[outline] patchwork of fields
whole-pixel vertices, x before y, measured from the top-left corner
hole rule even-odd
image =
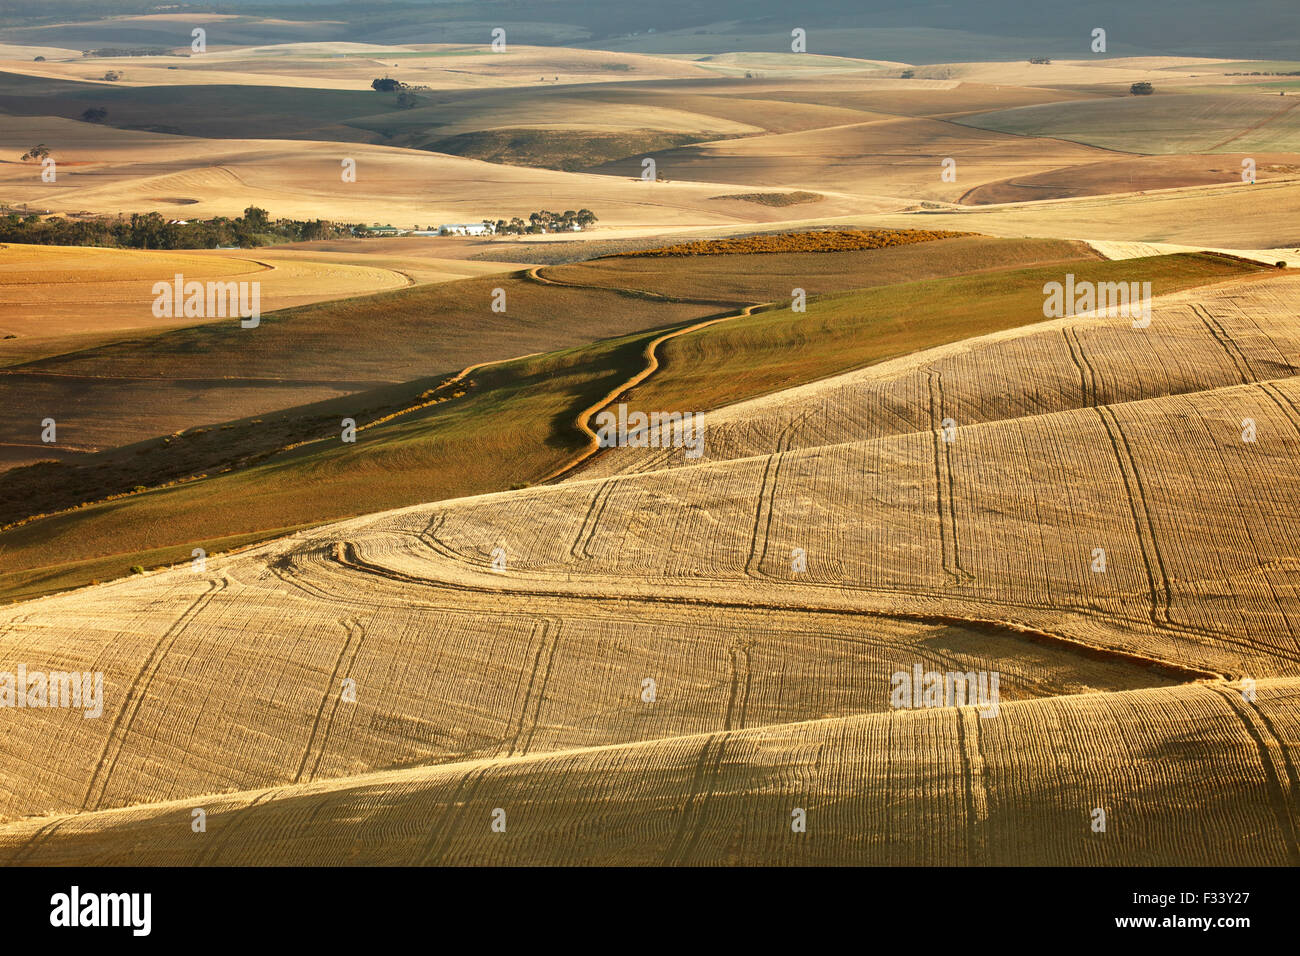
[[[249,863],[268,848],[280,862],[572,863],[631,862],[1015,863],[1296,862],[1296,794],[1299,589],[1292,502],[1300,491],[1295,278],[1246,278],[1158,298],[1150,326],[1089,314],[973,337],[708,413],[703,457],[611,447],[561,483],[416,506],[312,529],[244,552],[12,606],[2,614],[4,667],[35,656],[67,669],[102,668],[111,719],[46,709],[13,722],[0,841],[9,862],[126,861],[181,863]],[[891,675],[913,669],[1000,674],[1000,705],[897,711]],[[518,840],[489,842],[488,814],[504,807]],[[817,839],[797,843],[787,823],[794,808],[805,811]],[[208,808],[211,830],[200,838],[183,826],[193,805]],[[1096,807],[1112,821],[1104,835],[1089,828]],[[375,829],[348,828],[361,806]],[[1255,441],[1242,442],[1243,419],[1257,422]],[[559,839],[568,832],[601,832],[601,839]],[[1168,757],[1195,742],[1194,761]],[[434,814],[437,828],[405,824]]]
[[[1190,0],[1223,35],[1152,56],[1147,33],[1115,31],[1113,54],[1088,57],[1034,35],[995,37],[948,6],[916,26],[811,23],[807,53],[782,19],[755,15],[656,31],[622,11],[559,4],[496,35],[470,4],[330,7],[331,20],[179,11],[59,23],[43,12],[0,27],[0,669],[0,865],[807,865],[1300,866],[1300,113],[1282,40],[1241,60],[1231,17]],[[258,317],[156,308],[154,287],[185,280],[259,289]]]

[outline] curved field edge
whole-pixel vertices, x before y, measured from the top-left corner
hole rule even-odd
[[[1081,281],[1151,280],[1155,295],[1265,271],[1259,266],[1212,255],[1180,254],[1110,262],[1082,261],[893,285],[859,292],[830,294],[810,300],[806,314],[773,307],[713,319],[674,339],[674,330],[635,335],[501,363],[476,373],[464,399],[420,409],[368,430],[354,445],[330,442],[308,445],[252,467],[63,512],[0,533],[4,574],[0,597],[23,599],[124,574],[130,569],[189,559],[191,550],[228,539],[263,540],[300,527],[423,502],[504,490],[566,472],[594,453],[589,416],[636,385],[635,401],[642,407],[708,409],[756,397],[935,346],[1042,320],[1042,285],[1073,271]],[[670,346],[661,355],[650,345],[658,339]]]
[[[1073,274],[1078,282],[1151,281],[1153,297],[1268,272],[1256,264],[1210,254],[1188,253],[1113,261],[1078,261],[898,284],[848,293],[831,293],[809,301],[807,311],[798,314],[785,305],[763,307],[737,321],[713,323],[665,342],[658,357],[661,373],[640,385],[635,397],[638,408],[712,410],[928,349],[1043,321],[1043,284]]]
[[[555,865],[1187,865],[1295,865],[1300,862],[1299,712],[1293,705],[1300,679],[1259,681],[1251,701],[1238,685],[1214,683],[1009,703],[995,719],[982,719],[973,707],[918,710],[761,727],[528,757],[392,771],[302,785],[225,794],[110,811],[29,820],[0,827],[0,861],[7,865]],[[195,833],[191,825],[195,808],[206,811],[206,832]],[[802,833],[790,826],[800,810],[806,826]],[[505,832],[491,826],[504,813]]]

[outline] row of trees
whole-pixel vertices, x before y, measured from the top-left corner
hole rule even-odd
[[[225,246],[255,247],[283,242],[304,241],[348,237],[361,230],[361,225],[339,224],[324,220],[305,221],[286,219],[271,220],[266,210],[250,205],[241,217],[224,217],[186,222],[170,222],[156,212],[132,214],[129,219],[69,219],[55,216],[44,220],[35,214],[24,216],[12,213],[0,219],[0,241],[49,245],[78,245],[146,249],[192,249]]]
[[[421,104],[421,100],[413,91],[430,89],[427,85],[409,84],[386,76],[382,78],[376,78],[372,80],[372,89],[381,92],[397,92],[395,104],[399,109],[411,109]]]
[[[494,222],[490,220],[484,220],[484,224],[494,229],[497,234],[537,234],[545,232],[574,231],[575,226],[580,229],[586,229],[599,220],[589,209],[584,208],[576,211],[570,209],[560,213],[547,210],[542,210],[530,214],[527,221],[517,216],[509,220],[499,219]]]

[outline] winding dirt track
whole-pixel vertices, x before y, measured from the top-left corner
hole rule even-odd
[[[610,390],[607,394],[577,414],[573,422],[574,427],[585,436],[586,446],[573,460],[554,470],[538,481],[543,484],[559,480],[572,474],[602,449],[590,421],[602,410],[643,382],[660,367],[657,350],[663,342],[723,322],[751,315],[758,309],[773,306],[775,303],[752,303],[728,314],[707,319],[666,332],[647,343],[643,351],[645,362],[644,368],[624,382]],[[620,290],[624,295],[670,302],[709,305],[735,305],[722,300],[667,296],[647,291]],[[564,286],[568,288],[601,289],[605,287],[557,281],[543,275],[540,265],[527,270],[525,274],[530,280],[546,285]]]

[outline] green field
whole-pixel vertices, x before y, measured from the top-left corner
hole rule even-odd
[[[36,408],[59,421],[59,440],[72,446],[113,447],[187,429],[265,415],[379,387],[452,374],[472,364],[585,344],[597,339],[660,327],[718,311],[718,306],[642,301],[619,293],[545,286],[520,276],[501,275],[425,286],[293,308],[263,315],[257,329],[242,329],[237,322],[220,322],[144,336],[10,366],[0,381],[0,441],[19,443],[27,440],[29,409]],[[493,312],[494,289],[504,290],[506,312]]]
[[[0,534],[0,553],[6,573],[0,577],[0,596],[17,598],[121,576],[135,565],[151,566],[186,560],[195,546],[213,553],[231,545],[282,535],[298,527],[426,501],[502,490],[537,479],[566,461],[582,445],[582,436],[570,427],[574,414],[640,369],[643,346],[653,335],[644,333],[506,363],[474,373],[464,396],[358,433],[355,444],[344,444],[336,427],[331,438],[277,455],[253,467],[93,505],[23,524]]]
[[[931,347],[1043,320],[1043,283],[1061,280],[1067,270],[1080,281],[1151,281],[1154,296],[1261,271],[1261,267],[1210,254],[1182,254],[1168,256],[1115,261],[1084,262],[1001,271],[961,277],[902,283],[865,291],[827,295],[808,303],[807,313],[794,313],[788,308],[767,309],[735,322],[716,325],[666,342],[661,353],[662,373],[638,389],[638,402],[645,407],[708,409],[791,387]]]
[[[359,432],[355,444],[343,444],[336,429],[328,438],[279,454],[243,469],[110,500],[21,524],[0,534],[0,552],[6,572],[0,580],[0,596],[14,600],[126,574],[131,569],[187,560],[194,546],[212,552],[328,521],[422,502],[502,490],[535,481],[572,459],[585,440],[572,424],[575,416],[642,368],[644,346],[657,332],[643,332],[495,365],[470,374],[460,396]],[[1042,320],[1042,284],[1061,277],[1067,266],[1059,263],[830,294],[810,300],[806,314],[776,307],[681,336],[663,345],[660,371],[636,389],[638,402],[649,407],[708,409],[857,368],[920,349]],[[1262,270],[1218,255],[1186,254],[1112,262],[1070,262],[1067,270],[1092,281],[1150,280],[1157,295]],[[432,383],[411,382],[413,401]]]

